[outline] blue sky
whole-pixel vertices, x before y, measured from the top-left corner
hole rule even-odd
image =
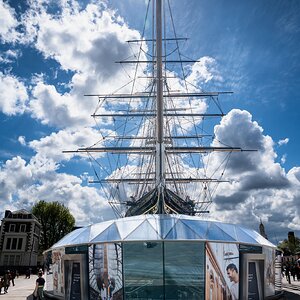
[[[123,41],[140,36],[144,19],[146,2],[141,0],[83,1],[36,1],[0,0],[0,120],[1,124],[0,173],[0,214],[6,209],[30,208],[37,200],[58,200],[68,206],[76,218],[78,225],[87,224],[114,217],[107,202],[97,188],[87,184],[87,179],[92,173],[89,162],[64,155],[61,150],[71,149],[90,144],[92,140],[97,140],[97,134],[89,117],[97,103],[82,96],[87,93],[109,93],[127,81],[123,68],[113,62],[125,58],[129,50]],[[228,0],[212,0],[192,1],[172,0],[173,15],[178,36],[189,37],[182,50],[187,56],[196,59],[206,58],[198,75],[202,78],[201,85],[204,89],[230,90],[235,93],[222,101],[223,110],[230,113],[225,121],[220,125],[220,129],[230,126],[231,134],[226,131],[221,138],[233,141],[240,132],[244,143],[252,141],[261,147],[262,151],[252,159],[252,164],[256,164],[251,173],[244,171],[237,175],[234,170],[245,170],[233,161],[229,173],[239,179],[225,191],[220,188],[211,211],[212,218],[244,224],[257,230],[261,218],[271,239],[276,242],[287,236],[287,232],[293,230],[300,236],[300,174],[298,121],[300,116],[299,98],[300,64],[300,2],[296,0],[284,1],[251,0],[246,1]],[[249,127],[238,126],[239,120],[246,120]],[[241,158],[237,163],[248,165]],[[213,78],[208,79],[208,72]]]

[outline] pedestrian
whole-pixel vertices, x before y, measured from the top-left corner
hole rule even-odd
[[[38,279],[36,280],[36,284],[35,289],[33,294],[34,298],[34,299],[43,300],[45,299],[44,296],[43,292],[44,288],[45,280],[42,276],[44,275],[42,274],[44,273],[40,272],[38,274]]]
[[[4,288],[5,287],[4,283],[4,279],[2,276],[0,279],[0,295],[2,291],[2,286]]]
[[[16,275],[16,271],[12,271],[11,274],[11,281],[13,286],[15,286],[15,282],[14,282]]]
[[[290,273],[290,267],[289,262],[286,266],[285,271],[286,278],[289,284],[291,284]]]
[[[4,293],[7,293],[8,291],[9,285],[10,287],[10,282],[11,278],[10,276],[10,272],[11,271],[7,270],[3,278],[4,280]]]

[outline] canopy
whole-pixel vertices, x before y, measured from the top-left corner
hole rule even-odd
[[[67,235],[54,245],[49,250],[71,246],[99,243],[141,241],[167,241],[171,240],[186,241],[206,241],[221,242],[238,243],[276,248],[277,247],[267,240],[255,231],[238,225],[231,224],[214,221],[208,221],[196,216],[178,215],[165,215],[167,214],[157,215],[141,215],[102,222],[75,230]]]

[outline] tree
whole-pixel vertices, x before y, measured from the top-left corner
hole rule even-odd
[[[37,217],[37,218],[41,224],[40,249],[38,249],[42,252],[50,248],[54,244],[67,234],[73,230],[75,223],[75,219],[66,207],[58,202],[50,202],[40,201],[33,206],[32,211],[33,215]]]
[[[300,239],[294,236],[295,235],[290,235],[289,234],[288,239],[283,240],[282,242],[278,244],[278,248],[279,248],[284,251],[284,255],[295,255],[295,254],[300,252]]]

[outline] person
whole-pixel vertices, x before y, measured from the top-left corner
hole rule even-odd
[[[232,263],[228,265],[226,269],[227,275],[229,279],[232,284],[230,288],[230,290],[232,297],[233,300],[237,300],[239,299],[238,295],[239,289],[239,277],[238,270],[235,264]]]
[[[36,284],[35,289],[33,295],[36,298],[34,299],[45,300],[43,292],[44,288],[45,280],[42,276],[44,275],[42,274],[44,273],[40,272],[38,274],[38,279],[36,280]]]
[[[13,286],[15,286],[15,282],[14,282],[16,275],[16,271],[13,270],[11,273],[11,281]]]
[[[30,272],[31,274],[30,269],[27,269],[25,273],[25,279],[28,279],[26,278],[30,279]]]
[[[0,295],[2,291],[2,286],[4,288],[5,287],[4,283],[4,279],[2,276],[0,279]]]
[[[115,288],[115,279],[112,277],[108,276],[108,289],[109,299],[114,299],[112,298],[113,294],[112,294]]]
[[[11,271],[7,270],[3,277],[4,283],[4,293],[7,293],[8,291],[8,289],[10,285],[11,275],[10,277],[10,272]]]
[[[290,273],[290,268],[291,270],[289,263],[290,262],[288,262],[285,268],[285,275],[287,280],[289,284],[291,284]]]

